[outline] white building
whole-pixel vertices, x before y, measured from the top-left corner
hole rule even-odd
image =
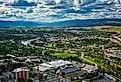
[[[49,64],[53,67],[56,68],[69,64],[71,64],[71,62],[62,60],[56,60],[58,61],[54,61],[47,63]]]
[[[70,64],[73,64],[71,62],[62,60],[56,60],[58,61],[54,61],[40,64],[39,66],[34,67],[34,70],[38,70],[43,72],[51,69],[52,68],[56,68]]]

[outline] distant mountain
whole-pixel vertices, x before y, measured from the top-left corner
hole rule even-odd
[[[0,21],[0,27],[23,27],[21,26],[29,27],[44,26],[48,27],[52,27],[57,26],[58,27],[63,26],[61,27],[68,26],[83,27],[98,26],[103,26],[107,25],[112,26],[121,26],[121,19],[93,19],[81,20],[78,19],[74,20],[64,21],[49,23],[43,23],[37,22],[23,21]]]
[[[37,6],[37,4],[38,3],[34,2],[34,0],[31,2],[30,2],[27,0],[6,0],[5,4],[6,3],[5,5],[8,6]]]
[[[5,6],[5,3],[3,3],[3,0],[0,4],[0,26],[6,27],[7,26],[46,26],[84,26],[103,25],[112,25],[117,24],[115,25],[120,25],[121,13],[121,7],[120,2],[121,0],[33,0],[36,2],[31,2],[32,0],[4,0],[7,1],[11,1],[13,2],[9,4],[11,5]]]
[[[50,3],[54,1],[55,2],[58,4],[63,3],[70,3],[68,2],[75,4],[85,4],[97,2],[102,3],[117,3],[115,2],[120,3],[121,0],[38,0],[38,2]]]
[[[50,25],[51,26],[78,26],[76,27],[80,26],[78,27],[84,27],[97,26],[103,26],[107,25],[112,26],[121,26],[121,19],[89,19],[83,20],[78,19],[74,20],[64,21],[59,22],[49,23],[48,26]]]
[[[65,4],[66,6],[66,4],[75,6],[79,5],[83,5],[92,3],[105,4],[118,3],[120,4],[121,2],[121,0],[6,0],[4,1],[8,4],[12,4],[16,5],[14,4],[18,5],[23,4],[24,6],[24,3],[26,7],[27,4],[31,5],[28,3],[40,3],[38,2],[45,4]]]
[[[42,24],[38,23],[40,24],[36,23],[27,21],[0,21],[0,27],[14,27],[25,26],[25,27],[29,26],[33,27],[34,26],[39,26],[43,24],[42,22]]]

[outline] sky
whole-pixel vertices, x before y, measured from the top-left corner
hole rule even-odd
[[[83,2],[79,4],[72,5],[71,3],[55,4],[53,6],[52,2],[50,5],[47,5],[49,2],[42,0],[40,1],[42,1],[41,5],[39,2],[37,6],[20,6],[16,7],[12,6],[4,6],[4,4],[0,4],[0,20],[5,21],[26,21],[43,22],[50,22],[48,23],[55,22],[69,20],[74,20],[78,19],[82,20],[89,19],[94,19],[113,18],[121,18],[121,5],[118,3],[112,2],[115,0],[86,0],[82,0]]]

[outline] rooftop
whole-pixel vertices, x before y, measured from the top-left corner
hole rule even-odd
[[[48,70],[50,70],[50,68],[46,66],[40,65],[33,68],[36,70],[40,70],[38,71],[44,72]]]
[[[105,74],[103,79],[100,79],[93,82],[116,82],[116,79],[111,76],[107,74]]]
[[[57,60],[55,61],[50,62],[39,64],[41,65],[35,67],[33,68],[37,70],[38,69],[41,71],[46,71],[52,68],[56,68],[69,64],[71,64],[71,62],[62,60]]]
[[[89,73],[98,69],[96,66],[88,65],[84,65],[86,66],[81,69],[84,70],[88,72]]]
[[[61,71],[66,74],[74,72],[80,70],[80,68],[72,66],[68,66],[64,68],[61,70]]]
[[[48,64],[55,68],[57,68],[61,66],[68,65],[66,64],[71,64],[71,62],[62,60],[58,60],[56,61],[48,62]]]
[[[13,71],[14,72],[19,72],[24,71],[28,71],[30,70],[26,67],[20,67],[22,68],[18,68]]]

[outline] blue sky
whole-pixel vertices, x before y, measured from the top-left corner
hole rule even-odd
[[[79,3],[83,5],[77,6],[70,6],[69,4],[65,4],[47,5],[46,3],[38,4],[38,6],[23,7],[19,7],[7,6],[1,5],[0,10],[1,10],[0,13],[0,20],[2,20],[9,21],[7,20],[14,21],[24,21],[22,20],[26,21],[43,22],[55,22],[69,20],[74,20],[79,19],[83,20],[88,19],[95,19],[112,18],[121,18],[121,5],[117,4],[112,4],[111,0],[106,0],[102,1],[102,2],[98,0],[83,0],[83,4],[81,3]],[[115,0],[112,0],[113,1]],[[99,5],[100,4],[102,5]]]

